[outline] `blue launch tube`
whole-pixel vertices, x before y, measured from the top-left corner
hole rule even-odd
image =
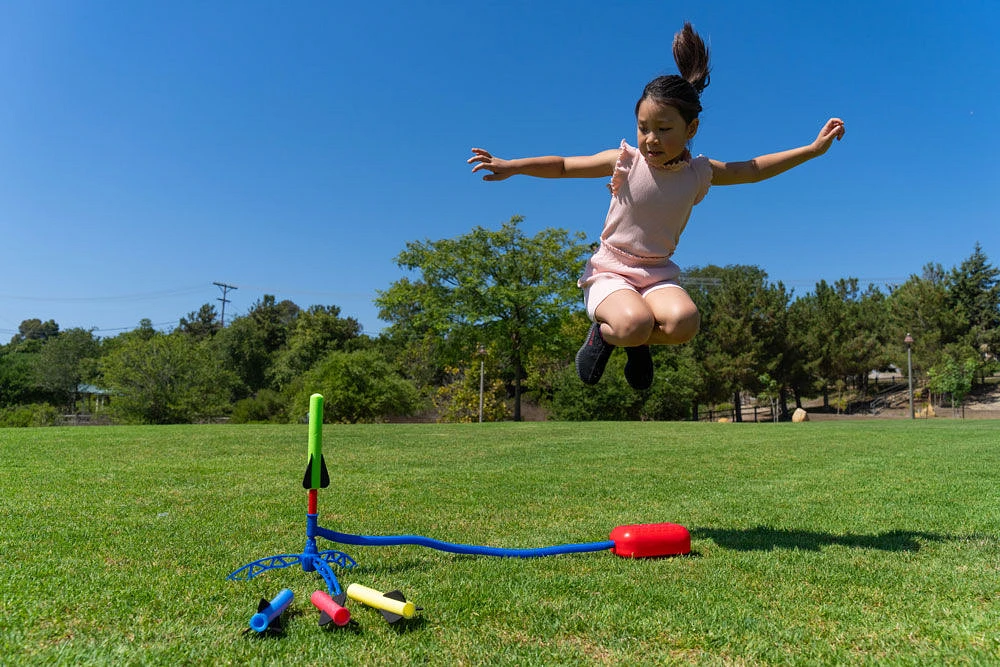
[[[607,541],[560,545],[545,547],[512,549],[451,543],[416,535],[380,536],[365,536],[342,533],[316,526],[316,535],[337,543],[364,546],[416,545],[457,554],[525,558],[540,557],[563,554],[599,551],[612,549],[616,544],[612,541]]]
[[[293,591],[285,587],[272,600],[257,613],[252,616],[249,623],[251,629],[259,633],[264,632],[273,620],[281,614],[290,604],[294,596]]]

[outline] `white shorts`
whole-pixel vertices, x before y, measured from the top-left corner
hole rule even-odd
[[[643,297],[656,290],[670,287],[683,289],[677,281],[681,269],[672,261],[667,259],[665,264],[657,264],[649,266],[639,266],[626,263],[621,256],[603,244],[588,261],[577,285],[584,289],[584,298],[587,314],[592,321],[596,321],[595,312],[598,306],[612,293],[621,290],[628,290],[636,293]]]

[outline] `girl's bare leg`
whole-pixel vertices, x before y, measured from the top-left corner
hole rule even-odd
[[[689,296],[683,289],[675,287],[667,287],[648,293],[645,297],[644,301],[655,319],[655,326],[646,342],[653,345],[674,345],[689,342],[697,333],[700,326],[700,315],[696,306]]]
[[[616,346],[625,346],[629,356],[630,363],[626,365],[626,377],[633,386],[639,389],[647,388],[652,380],[652,362],[645,344],[655,326],[655,320],[652,312],[639,294],[629,290],[620,290],[612,293],[599,304],[595,312],[595,322],[589,330],[584,344],[577,353],[575,361],[577,373],[583,382],[590,385],[596,384],[603,374],[607,362]],[[639,363],[631,363],[636,350],[641,347],[645,354]],[[644,369],[640,376],[634,370],[639,367]]]
[[[653,311],[645,299],[637,293],[629,290],[619,290],[611,294],[600,303],[595,311],[595,318],[601,325],[601,336],[609,343],[616,346],[629,347],[647,344],[657,322]]]
[[[601,324],[601,335],[610,344],[625,347],[628,358],[625,367],[625,377],[630,386],[638,390],[648,389],[652,385],[654,371],[648,344],[649,337],[655,332],[655,316],[648,303],[637,293],[627,290],[620,290],[609,295],[598,307],[595,312],[595,317]]]

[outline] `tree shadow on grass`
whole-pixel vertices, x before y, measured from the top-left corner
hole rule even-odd
[[[862,549],[873,549],[897,552],[918,552],[923,542],[941,542],[952,538],[940,534],[917,531],[894,530],[873,535],[855,534],[850,533],[839,535],[830,533],[800,530],[776,529],[763,526],[741,529],[694,528],[689,531],[694,539],[711,539],[719,547],[742,551],[770,551],[778,549],[796,549],[819,552],[823,547],[836,545]]]

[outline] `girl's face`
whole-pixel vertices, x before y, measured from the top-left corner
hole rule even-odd
[[[648,163],[654,166],[662,166],[681,156],[686,148],[688,141],[696,135],[699,120],[696,118],[689,124],[685,122],[676,108],[663,104],[651,99],[645,99],[639,105],[637,115],[637,147]]]

